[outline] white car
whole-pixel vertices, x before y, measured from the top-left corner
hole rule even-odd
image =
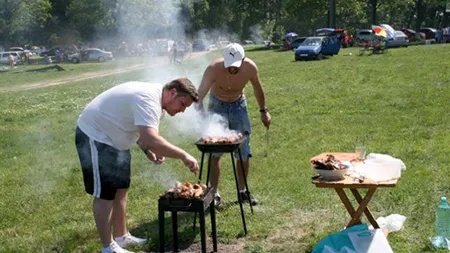
[[[81,61],[89,61],[104,62],[108,60],[113,60],[113,56],[112,52],[106,51],[96,48],[87,48],[89,49],[81,50],[76,53],[68,55],[68,61],[75,63],[79,63]]]
[[[11,54],[13,56],[14,60],[13,64],[16,65],[21,64],[21,57],[19,53],[20,52],[14,51],[10,51],[6,52],[0,52],[0,64],[4,64],[9,65],[9,58]]]
[[[392,40],[388,40],[386,46],[386,47],[390,48],[395,47],[408,47],[409,43],[409,40],[406,34],[401,31],[397,30],[395,32],[395,36]]]

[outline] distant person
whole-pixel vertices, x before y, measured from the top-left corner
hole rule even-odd
[[[268,130],[271,122],[271,117],[266,105],[265,96],[262,83],[260,79],[257,66],[250,58],[245,57],[244,49],[240,44],[234,43],[230,43],[225,49],[222,57],[217,59],[210,63],[204,73],[199,89],[199,109],[203,111],[203,100],[209,91],[208,112],[221,115],[228,120],[228,127],[233,130],[240,132],[247,138],[240,149],[244,166],[245,176],[249,174],[249,161],[252,156],[250,148],[250,142],[251,126],[247,110],[247,103],[244,91],[245,86],[249,81],[252,85],[254,95],[258,104],[261,121]],[[220,158],[222,154],[216,153],[212,155],[211,166],[211,184],[217,191],[214,198],[217,205],[220,205],[221,197],[218,190],[220,173]],[[242,173],[241,164],[238,159],[236,162],[239,176],[238,185],[239,183],[240,197],[242,201],[251,201],[255,206],[258,202],[253,196],[249,197],[244,181],[244,176]],[[235,158],[240,159],[236,151]]]
[[[11,54],[13,53],[10,53],[8,59],[9,63],[9,67],[10,65],[11,67],[15,65],[15,57]]]
[[[127,200],[127,194],[130,183],[131,156],[130,149],[135,143],[141,148],[149,160],[157,164],[163,163],[166,157],[179,158],[190,171],[196,173],[198,169],[197,160],[185,151],[164,139],[159,133],[160,118],[167,112],[171,117],[183,111],[193,103],[198,101],[198,94],[196,88],[188,78],[179,78],[164,85],[141,82],[129,82],[118,85],[100,94],[89,103],[78,118],[76,132],[76,146],[82,169],[86,192],[93,196],[93,211],[96,225],[103,245],[102,253],[120,253],[129,252],[123,249],[132,244],[143,244],[146,240],[133,236],[128,232],[126,224]]]
[[[61,60],[61,53],[59,49],[56,49],[55,52],[55,58],[56,62],[60,62]]]
[[[30,52],[29,50],[25,50],[23,55],[24,59],[24,64],[27,65],[29,64]]]
[[[180,64],[181,62],[177,60],[178,54],[178,47],[176,42],[174,42],[171,48],[170,53],[171,51],[170,58],[170,64],[174,64],[178,63]]]

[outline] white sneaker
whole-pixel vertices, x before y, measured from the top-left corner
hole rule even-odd
[[[115,237],[115,241],[119,246],[123,248],[127,248],[129,245],[136,244],[143,244],[147,242],[147,240],[133,236],[128,232],[128,233],[123,236],[119,237]]]
[[[120,246],[114,241],[107,247],[102,248],[101,253],[134,253],[130,251],[124,249]]]

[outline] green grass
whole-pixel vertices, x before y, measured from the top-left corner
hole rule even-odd
[[[246,89],[252,126],[252,144],[253,156],[249,181],[250,189],[262,203],[251,216],[246,206],[248,236],[239,239],[242,229],[238,205],[217,213],[219,249],[232,249],[237,252],[306,252],[327,235],[341,230],[350,218],[334,190],[315,188],[311,181],[312,172],[307,159],[324,151],[351,151],[363,142],[370,152],[389,154],[403,160],[407,167],[396,187],[377,190],[370,205],[375,218],[397,213],[408,217],[402,230],[389,235],[388,239],[395,252],[440,252],[431,247],[428,238],[434,235],[434,211],[440,196],[449,196],[450,162],[447,145],[450,140],[448,103],[450,96],[450,45],[430,45],[389,50],[387,55],[357,56],[358,48],[343,49],[339,55],[322,61],[295,62],[293,52],[265,51],[250,51],[246,54],[258,64],[273,122],[270,131],[270,145],[266,144],[265,134],[251,86]],[[219,54],[213,53],[201,58],[192,59],[179,66],[165,66],[45,88],[0,93],[0,222],[0,252],[98,252],[101,247],[91,212],[91,197],[84,192],[80,168],[74,145],[74,131],[77,117],[86,104],[103,90],[126,80],[155,80],[155,73],[165,73],[168,79],[175,73],[187,76],[198,82],[207,63]],[[166,188],[169,180],[196,181],[195,177],[185,169],[180,161],[169,159],[161,166],[151,165],[137,149],[133,149],[132,184],[129,195],[128,226],[135,235],[152,238],[153,242],[134,250],[156,251],[158,239],[157,214],[157,198]],[[0,87],[14,87],[25,83],[65,77],[68,73],[30,73],[29,77],[3,72]],[[161,133],[200,159],[200,153],[192,143],[196,137],[173,133],[170,121],[163,121]],[[235,197],[233,176],[228,159],[224,159],[221,192],[225,201],[234,201]],[[181,217],[180,239],[186,244],[199,241],[199,235],[191,232],[192,216]],[[109,66],[100,64],[86,65],[70,65],[77,74]],[[171,234],[167,228],[165,242],[170,242]]]

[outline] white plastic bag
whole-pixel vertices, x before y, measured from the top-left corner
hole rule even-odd
[[[383,154],[373,153],[371,153],[367,155],[367,159],[376,159],[393,162],[393,163],[397,163],[400,167],[402,171],[404,171],[406,170],[406,166],[403,161],[397,158],[395,158],[389,155]]]
[[[361,231],[349,233],[350,240],[351,240],[356,252],[359,253],[393,253],[393,251],[389,244],[388,240],[380,229],[372,230]]]
[[[356,172],[363,177],[371,179],[375,181],[386,181],[400,178],[401,174],[401,170],[407,169],[402,161],[398,159],[392,157],[388,155],[378,154],[371,153],[363,163],[356,163],[355,168]]]
[[[382,230],[387,230],[389,233],[394,232],[401,230],[406,219],[406,217],[399,214],[392,214],[386,217],[380,217],[376,220],[378,224]],[[374,227],[369,227],[372,228]]]

